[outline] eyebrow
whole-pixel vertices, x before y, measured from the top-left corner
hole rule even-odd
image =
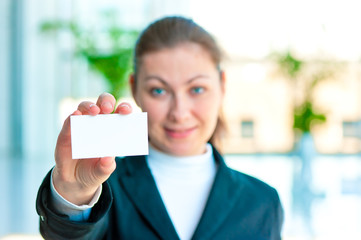
[[[154,75],[150,75],[145,78],[146,81],[153,79],[155,79],[159,81],[163,84],[167,86],[169,85],[164,79],[158,76]],[[197,75],[188,80],[186,83],[189,84],[196,80],[200,78],[207,78],[210,76],[206,75],[201,74]]]

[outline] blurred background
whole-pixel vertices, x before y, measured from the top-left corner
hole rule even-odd
[[[216,37],[226,54],[222,67],[227,75],[227,96],[224,107],[229,127],[229,134],[224,140],[224,150],[229,166],[265,181],[277,189],[285,210],[284,239],[361,239],[361,29],[360,3],[356,0],[273,0],[235,1],[187,0],[177,1],[155,0],[1,0],[0,5],[0,228],[0,239],[10,235],[38,239],[38,217],[35,210],[35,201],[38,188],[44,176],[54,164],[53,153],[58,133],[66,116],[70,114],[83,99],[94,99],[104,91],[112,92],[119,99],[131,100],[127,87],[127,77],[131,70],[131,54],[137,34],[152,21],[163,16],[176,14],[192,18]]]

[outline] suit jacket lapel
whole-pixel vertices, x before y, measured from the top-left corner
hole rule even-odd
[[[211,239],[212,236],[217,230],[225,220],[228,215],[234,207],[240,197],[241,193],[241,188],[238,181],[232,177],[231,171],[226,165],[223,159],[217,151],[213,148],[214,155],[215,159],[219,164],[219,166],[212,189],[200,221],[194,234],[192,239]]]
[[[145,156],[139,156],[135,157],[122,159],[124,160],[126,165],[126,174],[121,174],[120,179],[125,189],[129,195],[129,197],[140,212],[159,235],[163,239],[179,239],[179,238],[167,212],[157,188],[153,177],[145,161]]]

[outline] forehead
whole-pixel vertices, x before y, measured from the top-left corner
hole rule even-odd
[[[141,60],[141,64],[138,69],[141,72],[158,72],[156,71],[165,72],[171,72],[204,71],[216,68],[216,64],[213,61],[210,53],[206,50],[200,45],[195,43],[182,43],[170,48],[163,48],[157,51],[150,52],[143,55]]]

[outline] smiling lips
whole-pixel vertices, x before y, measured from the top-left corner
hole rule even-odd
[[[193,128],[174,129],[169,128],[165,128],[165,131],[168,136],[172,138],[176,138],[178,139],[185,138],[189,136],[195,131],[196,127],[191,127]]]

